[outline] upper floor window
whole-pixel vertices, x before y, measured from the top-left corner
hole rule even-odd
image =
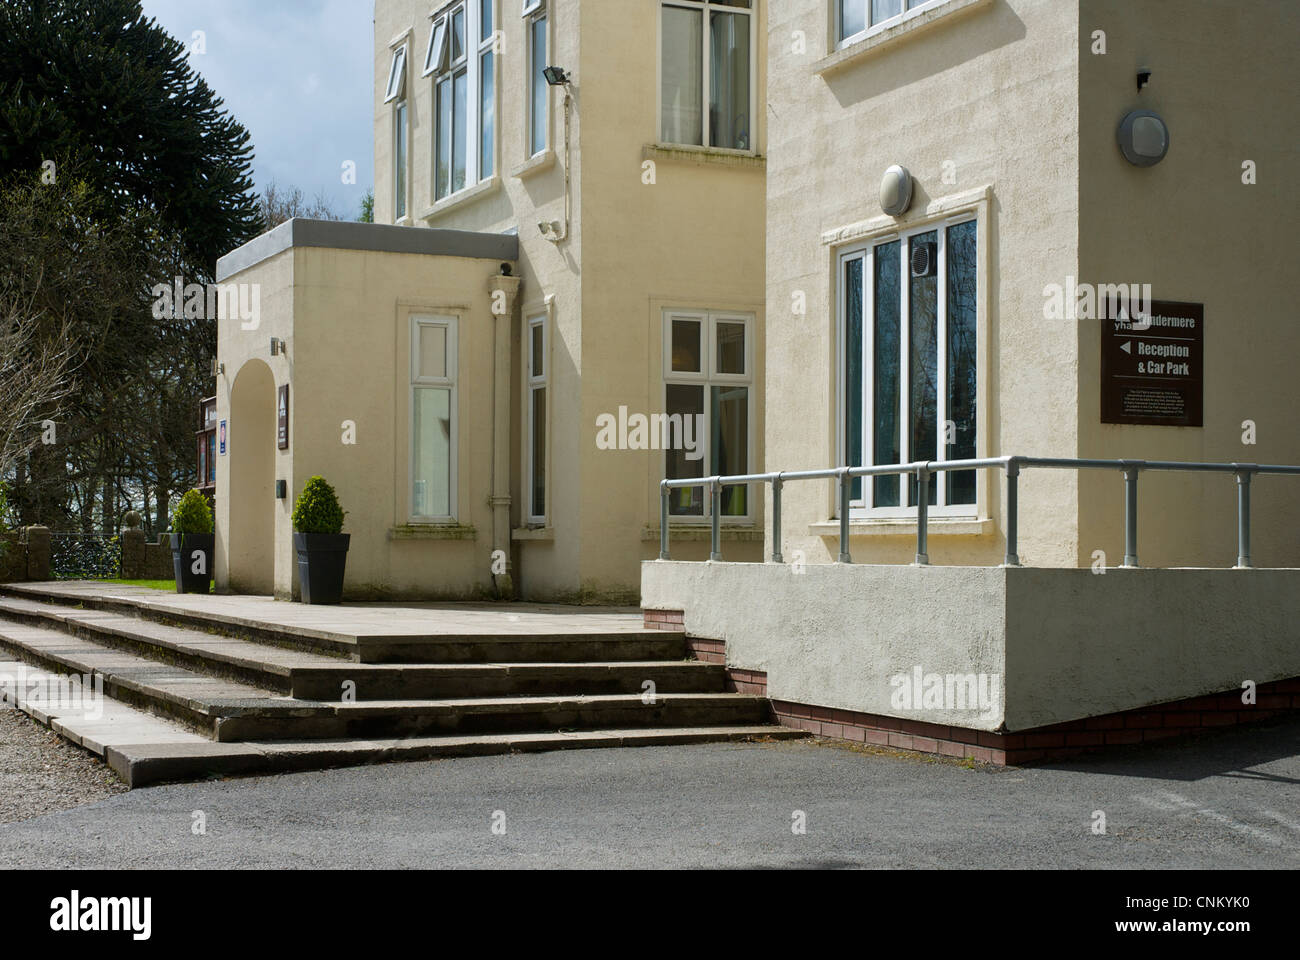
[[[662,5],[661,84],[661,141],[749,151],[753,149],[754,76],[752,0],[664,0]]]
[[[549,375],[547,360],[547,333],[546,314],[528,320],[527,367],[528,376],[526,417],[527,421],[527,448],[526,452],[527,474],[528,520],[534,523],[544,523],[546,513],[547,415],[547,390]]]
[[[406,77],[407,45],[403,44],[393,50],[388,81],[385,92],[385,103],[393,103],[392,119],[393,141],[392,146],[393,168],[393,200],[394,220],[400,220],[407,215],[408,189],[408,152],[407,148],[408,124],[408,113],[405,87]]]
[[[549,86],[544,75],[549,54],[548,45],[547,6],[545,0],[524,0],[524,11],[528,53],[527,142],[529,156],[536,156],[547,149],[549,122]]]
[[[465,0],[446,7],[433,17],[423,74],[434,78],[434,187],[435,201],[449,196],[491,175],[494,169],[495,101],[495,68],[492,0]]]
[[[839,257],[840,425],[840,464],[855,466],[976,458],[978,449],[977,420],[977,321],[978,303],[977,220],[961,219],[926,225],[846,251]],[[854,479],[852,493],[852,510],[882,515],[914,514],[919,490],[914,473],[903,483],[897,474]],[[929,503],[940,513],[970,514],[976,503],[976,479],[974,470],[940,472],[929,486]]]
[[[831,0],[836,9],[836,44],[841,45],[858,40],[924,8],[939,6],[948,0]]]

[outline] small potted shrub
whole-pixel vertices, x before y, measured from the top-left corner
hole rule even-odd
[[[332,486],[321,476],[313,476],[307,482],[295,505],[292,517],[302,602],[310,604],[338,604],[342,598],[346,559],[351,535],[341,533],[345,515]]]
[[[215,542],[213,516],[207,501],[201,492],[192,489],[183,495],[172,519],[171,545],[177,593],[209,593],[212,575]]]

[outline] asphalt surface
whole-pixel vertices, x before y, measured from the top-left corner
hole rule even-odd
[[[1252,868],[1300,866],[1300,719],[1040,767],[1000,769],[848,748],[823,741],[588,750],[399,764],[150,788],[0,827],[0,868],[663,868],[667,867],[920,868]],[[1096,811],[1104,812],[1106,833],[1095,834]],[[806,833],[792,831],[799,810],[805,815]]]

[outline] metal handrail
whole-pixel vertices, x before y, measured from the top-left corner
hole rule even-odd
[[[1125,543],[1124,568],[1138,568],[1137,532],[1137,478],[1142,471],[1232,473],[1237,480],[1238,550],[1236,569],[1250,568],[1250,484],[1254,475],[1300,475],[1300,466],[1166,461],[1086,459],[1007,456],[990,458],[943,461],[918,461],[910,463],[680,479],[661,480],[660,560],[669,560],[669,490],[679,488],[706,487],[711,495],[711,561],[721,561],[720,504],[722,487],[754,483],[772,484],[773,497],[773,544],[771,562],[781,563],[781,500],[783,484],[791,480],[837,479],[839,488],[839,563],[852,563],[849,547],[852,480],[857,477],[915,474],[918,486],[916,564],[928,565],[928,494],[931,474],[947,471],[981,469],[1003,469],[1006,479],[1006,536],[1005,565],[1020,566],[1017,550],[1018,524],[1018,479],[1022,468],[1122,470],[1125,480]]]

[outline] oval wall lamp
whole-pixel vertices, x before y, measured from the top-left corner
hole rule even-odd
[[[900,165],[892,165],[886,171],[882,179],[880,191],[880,203],[884,212],[895,217],[901,216],[910,207],[913,193],[913,181],[909,172]]]
[[[1160,116],[1149,110],[1135,110],[1126,115],[1121,122],[1117,134],[1118,144],[1123,155],[1128,162],[1136,166],[1149,167],[1159,163],[1167,154],[1170,139],[1168,127]]]

